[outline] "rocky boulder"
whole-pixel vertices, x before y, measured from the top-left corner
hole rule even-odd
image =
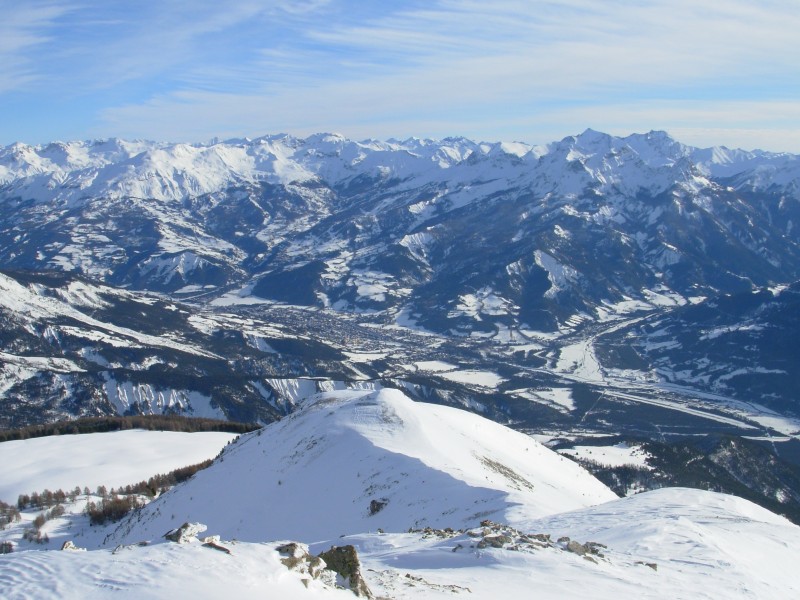
[[[189,523],[187,522],[177,528],[169,531],[164,536],[167,540],[179,543],[188,543],[196,540],[198,534],[206,531],[207,527],[206,525],[199,523]]]
[[[361,597],[370,598],[374,597],[367,585],[361,573],[360,567],[360,563],[357,552],[354,546],[350,545],[344,546],[333,546],[327,551],[323,552],[318,556],[326,563],[326,568],[337,573],[342,581],[337,580],[337,586],[349,589],[357,596]]]

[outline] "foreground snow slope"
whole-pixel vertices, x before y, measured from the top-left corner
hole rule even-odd
[[[715,493],[683,489],[665,489],[547,518],[533,524],[530,533],[550,533],[553,543],[479,547],[480,527],[467,534],[365,533],[313,544],[313,554],[325,550],[332,544],[357,546],[367,584],[375,595],[384,598],[467,598],[478,599],[517,598],[618,600],[622,598],[674,599],[780,599],[800,596],[800,580],[793,565],[800,548],[800,528],[747,501]],[[203,546],[198,542],[180,545],[162,541],[149,546],[130,546],[86,552],[24,552],[0,557],[0,596],[11,599],[56,597],[68,599],[117,598],[233,597],[240,598],[354,598],[350,593],[333,589],[314,579],[304,588],[297,572],[287,570],[280,562],[277,542],[258,543],[222,541],[230,555]],[[566,542],[554,542],[562,533],[579,542],[598,541],[608,546],[588,558],[566,550]],[[318,497],[318,503],[324,506],[326,498]]]
[[[651,597],[694,598],[800,598],[800,578],[796,566],[796,558],[800,550],[800,528],[784,518],[741,498],[693,489],[664,488],[582,510],[542,519],[536,528],[550,532],[555,536],[566,535],[579,539],[591,539],[605,544],[615,552],[658,564],[658,577],[647,581]]]
[[[238,599],[261,598],[325,598],[354,599],[352,592],[322,587],[320,583],[313,580],[307,589],[298,576],[288,571],[281,563],[273,547],[260,544],[233,545],[234,556],[203,548],[200,544],[185,546],[170,543],[143,548],[125,548],[115,553],[109,550],[88,552],[40,552],[32,551],[0,557],[0,595],[6,600],[57,598],[64,600],[80,600],[112,598],[158,599],[234,597]]]
[[[543,516],[592,505],[617,498],[610,490],[581,468],[520,433],[473,414],[447,407],[412,402],[398,390],[352,391],[324,393],[310,400],[301,410],[281,421],[240,439],[214,465],[152,503],[131,523],[123,523],[111,543],[129,543],[156,538],[183,521],[200,521],[225,538],[252,541],[295,539],[311,542],[364,531],[405,531],[411,527],[471,527],[488,518],[521,526]]]
[[[82,552],[35,551],[32,544],[20,544],[12,554],[0,556],[0,598],[155,598],[352,598],[351,592],[332,588],[331,580],[302,580],[304,573],[287,569],[277,550],[283,539],[309,543],[313,555],[339,544],[357,547],[364,579],[377,598],[568,598],[731,599],[800,597],[800,579],[793,564],[800,553],[800,527],[750,502],[731,496],[689,489],[661,489],[620,500],[582,469],[523,435],[475,415],[447,407],[414,403],[397,390],[325,392],[307,400],[298,412],[227,447],[215,464],[156,500],[119,526],[91,527],[68,506],[67,516],[45,524],[56,543],[68,538],[91,550]],[[220,535],[225,553],[195,540],[181,545],[164,541],[163,533],[187,520],[206,523],[208,535]],[[157,455],[130,460],[131,449],[145,442],[114,434],[120,445],[113,454],[118,464],[143,462],[152,473]],[[86,469],[101,468],[110,451],[86,455]],[[47,463],[60,461],[40,454],[34,468],[43,483]],[[427,525],[457,529],[407,531]],[[150,545],[117,545],[148,539]]]
[[[747,501],[735,497],[703,491],[675,488],[650,492],[577,511],[546,518],[533,525],[531,531],[550,534],[553,540],[565,534],[580,542],[594,541],[606,544],[601,556],[590,559],[556,549],[472,549],[468,545],[475,540],[466,536],[443,540],[419,540],[411,536],[361,536],[355,543],[359,545],[368,574],[372,573],[372,589],[393,597],[428,597],[445,596],[452,591],[422,584],[410,589],[400,577],[393,579],[391,573],[405,573],[408,568],[414,577],[441,586],[448,584],[470,589],[469,598],[591,598],[596,599],[643,598],[664,599],[796,598],[800,592],[800,579],[793,564],[800,548],[800,527]],[[464,547],[453,550],[460,542]]]
[[[117,432],[55,436],[0,443],[0,463],[2,470],[0,481],[0,500],[14,504],[20,494],[61,489],[68,492],[77,487],[88,487],[92,490],[101,485],[111,488],[137,483],[152,476],[213,458],[227,443],[235,438],[236,434],[211,432],[191,433],[132,430]]]

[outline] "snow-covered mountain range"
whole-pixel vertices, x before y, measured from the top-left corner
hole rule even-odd
[[[478,143],[463,139],[356,142],[324,133],[303,140],[284,135],[204,145],[168,144],[114,140],[33,147],[16,144],[0,151],[0,260],[5,267],[32,270],[59,269],[86,275],[110,284],[193,297],[232,293],[348,311],[380,311],[385,320],[414,320],[437,331],[490,332],[509,327],[554,330],[581,316],[595,317],[625,301],[652,303],[653,292],[683,300],[798,278],[798,234],[794,229],[800,201],[800,160],[794,155],[688,148],[661,132],[617,138],[589,130],[546,146]]]
[[[286,135],[200,144],[113,140],[0,148],[0,420],[5,428],[84,415],[168,412],[268,423],[293,413],[306,397],[324,391],[397,389],[417,400],[466,408],[556,444],[596,436],[633,437],[669,445],[683,435],[712,436],[715,449],[746,440],[696,478],[730,492],[733,480],[762,504],[800,513],[800,412],[794,385],[800,359],[792,344],[800,333],[792,308],[800,267],[800,163],[796,155],[687,147],[660,131],[620,138],[590,130],[544,146],[462,140],[353,141],[330,133],[301,139]],[[760,471],[776,475],[768,482],[740,474]],[[684,476],[673,459],[672,484]]]

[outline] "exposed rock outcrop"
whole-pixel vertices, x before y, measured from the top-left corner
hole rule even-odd
[[[290,542],[275,548],[281,556],[281,561],[288,569],[301,573],[301,580],[307,587],[312,579],[319,580],[326,585],[350,590],[357,596],[367,598],[374,598],[361,574],[360,563],[355,547],[351,545],[339,547],[334,546],[317,556],[311,555],[307,545],[297,542]]]
[[[64,551],[86,551],[86,549],[78,547],[70,540],[66,540],[62,545],[61,550]]]
[[[356,596],[368,598],[374,597],[362,576],[357,552],[354,546],[350,545],[344,546],[333,546],[327,551],[320,554],[318,557],[325,561],[326,568],[336,572],[341,577],[343,581],[339,582],[340,586],[351,589]]]
[[[190,523],[186,522],[183,525],[164,534],[165,539],[178,543],[187,543],[196,540],[198,534],[206,531],[207,526],[201,523]]]

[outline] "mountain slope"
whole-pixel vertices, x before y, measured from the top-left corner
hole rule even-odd
[[[738,497],[680,488],[668,488],[541,520],[537,526],[556,535],[567,535],[579,539],[594,539],[622,553],[642,556],[658,566],[658,594],[674,598],[781,597],[800,588],[800,583],[788,562],[790,555],[784,549],[794,544],[800,529],[777,515]],[[699,581],[713,581],[714,589],[706,589]],[[639,581],[646,587],[647,577]],[[655,590],[647,590],[655,596]]]
[[[788,285],[800,278],[799,165],[796,155],[686,147],[662,132],[616,137],[589,130],[542,147],[515,143],[489,144],[462,139],[354,141],[328,133],[300,139],[284,135],[196,145],[117,140],[9,146],[0,152],[0,426],[15,426],[82,415],[169,412],[268,422],[292,412],[304,395],[343,388],[401,389],[415,399],[465,408],[546,438],[626,434],[668,443],[678,435],[710,434],[751,437],[782,458],[796,458],[798,431],[792,382],[794,321],[781,310],[762,313],[763,336],[738,325],[757,318],[742,314],[739,321],[697,316],[720,305],[718,299]],[[698,342],[685,357],[660,343],[678,337],[689,346],[695,325],[706,320],[716,336]],[[671,333],[659,339],[646,326],[659,322]],[[766,320],[781,322],[780,336]]]
[[[475,526],[485,518],[522,525],[538,517],[613,499],[617,496],[581,468],[525,436],[480,417],[450,408],[412,402],[396,389],[374,392],[352,391],[323,394],[309,401],[302,409],[254,434],[244,436],[214,464],[185,484],[165,494],[132,520],[122,523],[110,543],[127,543],[159,537],[177,521],[201,521],[224,537],[252,541],[268,539],[324,540],[343,534],[380,529],[397,532],[411,528]]]
[[[319,385],[348,387],[335,381],[368,378],[360,370],[346,365],[347,356],[325,339],[331,329],[313,331],[309,317],[279,310],[280,322],[259,311],[257,315],[215,312],[152,294],[122,290],[60,272],[36,273],[0,271],[0,426],[12,427],[82,416],[173,413],[268,423],[291,409],[296,397],[284,391],[283,379],[326,375]]]
[[[800,416],[800,409],[795,392],[800,383],[796,362],[800,354],[798,309],[800,305],[800,283],[711,298],[704,302],[660,314],[602,337],[597,347],[607,358],[606,364],[611,367],[643,370],[668,384],[688,385],[706,391],[733,397],[745,402],[755,402],[784,415]],[[626,360],[612,349],[625,345],[636,353]]]

